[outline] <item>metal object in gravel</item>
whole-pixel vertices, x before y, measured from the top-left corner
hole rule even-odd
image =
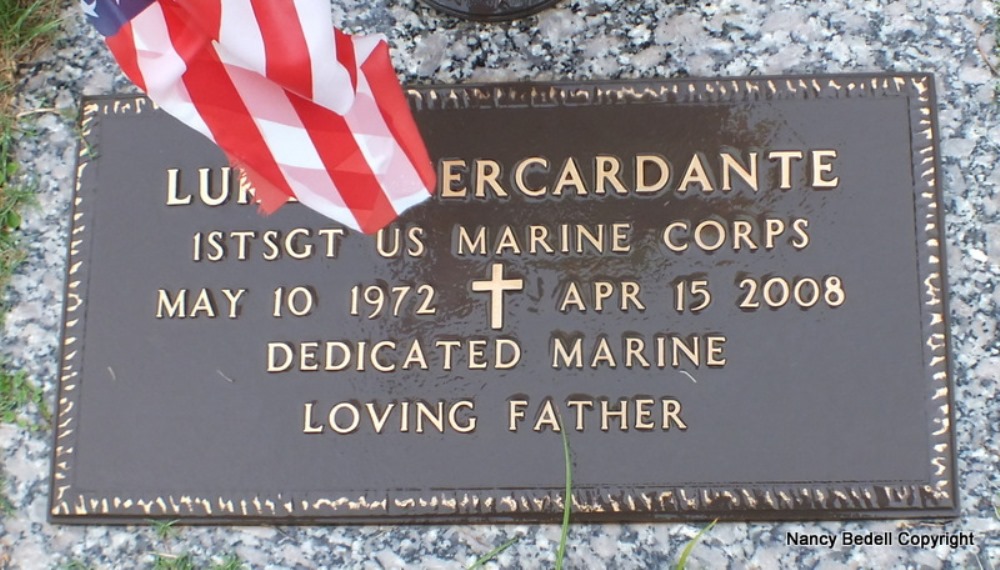
[[[535,13],[556,3],[557,0],[421,0],[426,4],[452,15],[467,19],[487,21],[499,21],[519,19]]]

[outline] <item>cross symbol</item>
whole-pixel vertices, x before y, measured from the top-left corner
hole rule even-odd
[[[524,279],[505,279],[503,275],[504,265],[500,263],[493,263],[491,270],[491,277],[488,279],[471,281],[471,287],[473,292],[490,292],[489,315],[491,328],[495,330],[502,330],[504,312],[503,307],[504,297],[503,293],[509,291],[521,291],[524,287]]]

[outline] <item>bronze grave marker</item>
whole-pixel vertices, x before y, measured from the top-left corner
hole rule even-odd
[[[560,520],[564,496],[563,427],[573,453],[573,520],[808,519],[955,516],[957,505],[950,411],[948,336],[933,79],[923,74],[664,81],[419,87],[408,93],[439,175],[437,194],[375,237],[352,232],[294,203],[263,218],[216,148],[139,97],[85,98],[66,293],[65,331],[54,449],[51,516],[55,522],[115,523],[161,517],[195,523],[502,522]]]

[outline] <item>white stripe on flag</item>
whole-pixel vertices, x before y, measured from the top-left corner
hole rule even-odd
[[[387,41],[384,35],[380,34],[372,34],[363,36],[351,36],[359,68],[370,57],[372,53],[378,46],[380,42]]]
[[[344,117],[359,147],[396,213],[400,213],[407,208],[426,199],[428,195],[419,174],[390,130],[374,99],[367,79],[363,74],[358,77],[358,91],[354,105]]]
[[[220,58],[226,65],[229,76],[261,133],[262,137],[297,199],[308,207],[353,229],[360,229],[353,214],[345,204],[340,194],[330,177],[309,135],[291,104],[284,89],[263,77],[236,65],[228,64],[225,53],[219,53]]]
[[[353,103],[354,95],[349,72],[340,61],[337,56],[333,29],[331,25],[331,6],[329,2],[318,2],[314,0],[296,0],[295,5],[310,56],[313,89],[312,100],[316,103],[342,115],[346,113]]]
[[[363,74],[359,74],[358,97],[366,99],[371,105],[355,105],[355,109],[345,117],[353,133],[369,133],[390,138],[393,142],[394,148],[383,175],[379,175],[380,183],[395,211],[399,214],[410,207],[422,202],[429,197],[427,188],[425,188],[418,172],[391,133],[375,103],[367,77]],[[381,42],[388,42],[381,33],[362,36],[352,36],[355,52],[359,67],[369,58]],[[359,146],[364,147],[362,141],[358,141]]]
[[[137,64],[144,79],[147,93],[158,105],[183,122],[215,142],[210,130],[195,107],[181,78],[187,68],[186,64],[174,49],[168,31],[162,10],[158,3],[154,3],[131,20],[133,39],[136,46]]]
[[[216,51],[226,64],[240,66],[266,76],[266,58],[263,40],[250,0],[225,0],[221,5],[221,17],[219,35],[219,40],[215,45]]]

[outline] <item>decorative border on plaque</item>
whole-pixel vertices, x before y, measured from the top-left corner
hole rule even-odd
[[[71,514],[67,502],[80,495],[71,488],[71,464],[75,451],[76,409],[79,390],[82,353],[77,341],[82,338],[86,311],[85,300],[86,296],[84,278],[87,273],[84,269],[85,258],[82,252],[84,235],[91,221],[84,219],[85,215],[82,191],[83,181],[92,157],[93,149],[88,139],[97,123],[101,105],[95,102],[84,101],[79,124],[80,138],[78,152],[73,204],[73,219],[70,230],[65,293],[61,361],[57,394],[56,423],[54,434],[54,458],[52,466],[52,487],[50,491],[51,514]]]
[[[924,309],[922,322],[929,376],[925,385],[932,429],[929,445],[931,478],[927,481],[839,482],[744,486],[721,483],[688,484],[669,487],[573,488],[572,503],[576,518],[626,520],[631,515],[661,516],[702,514],[705,518],[745,518],[748,511],[764,519],[813,518],[816,510],[849,517],[855,511],[882,512],[887,516],[905,511],[934,509],[947,514],[955,509],[953,438],[950,427],[951,400],[946,282],[943,277],[942,217],[937,200],[939,188],[933,76],[922,74],[892,76],[851,75],[817,78],[769,78],[668,81],[654,87],[619,82],[555,85],[433,87],[408,89],[407,93],[415,113],[447,109],[477,109],[599,105],[732,103],[742,101],[855,97],[904,97],[909,99],[913,152],[916,229]],[[336,516],[342,520],[433,521],[457,514],[492,520],[548,520],[564,509],[562,481],[538,490],[488,488],[447,491],[395,490],[389,493],[361,490],[330,497],[308,494],[228,496],[173,495],[112,496],[79,491],[73,487],[72,467],[82,354],[78,342],[85,326],[87,287],[84,248],[91,217],[82,193],[82,180],[87,174],[93,148],[88,140],[102,115],[137,114],[157,106],[139,95],[129,100],[102,98],[84,99],[68,263],[61,373],[59,383],[50,515],[60,522],[80,522],[76,517],[98,514],[128,520],[162,517],[198,516],[229,522],[298,518],[301,523]]]

